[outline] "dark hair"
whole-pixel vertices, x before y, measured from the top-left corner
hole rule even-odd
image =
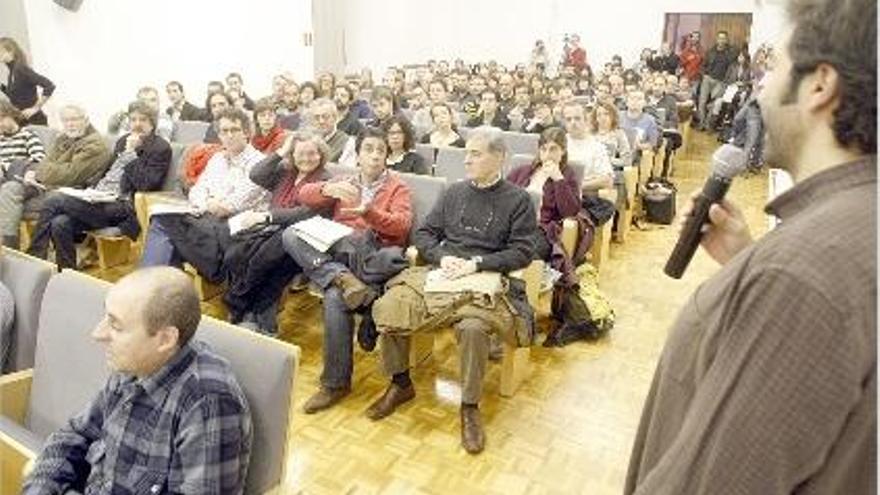
[[[347,84],[337,84],[334,88],[334,94],[336,90],[342,89],[348,94],[349,100],[349,104],[352,104],[355,100],[355,94],[351,87]],[[330,97],[334,97],[335,95],[330,95]]]
[[[3,99],[0,102],[0,117],[11,117],[14,121],[20,125],[24,122],[23,116],[18,108],[16,108],[10,101]]]
[[[183,93],[184,89],[181,83],[177,81],[171,81],[166,84],[166,90],[168,89],[167,88],[172,86],[177,87],[180,92]]]
[[[299,87],[300,94],[305,88],[309,88],[312,90],[315,100],[320,96],[320,91],[318,87],[314,82],[310,81],[304,81]]]
[[[609,114],[611,122],[610,123],[610,129],[614,130],[619,128],[619,115],[616,106],[609,102],[596,101],[596,107],[593,113],[594,113],[595,129],[598,130],[598,124],[597,111],[600,107]]]
[[[127,114],[136,113],[141,114],[149,119],[154,129],[157,126],[158,114],[157,110],[153,108],[145,102],[139,100],[135,100],[129,104]]]
[[[551,142],[555,143],[561,147],[564,152],[559,164],[561,170],[568,166],[567,133],[563,128],[554,126],[546,129],[540,134],[538,145],[539,150],[545,144]],[[536,166],[540,165],[540,155],[537,153],[533,162],[533,166]]]
[[[235,72],[230,72],[226,77],[227,81],[230,78],[235,78],[239,80],[241,82],[243,82],[243,78],[242,77],[239,73]]]
[[[16,66],[28,66],[28,60],[23,50],[17,42],[12,37],[0,37],[0,48],[4,48],[12,53],[13,59],[11,65]]]
[[[378,138],[385,142],[387,151],[387,134],[383,129],[371,126],[366,126],[359,132],[355,142],[355,151],[359,153],[364,140],[368,138]]]
[[[392,113],[397,113],[399,109],[398,101],[392,89],[386,86],[374,86],[371,96],[371,102],[376,101],[380,99],[385,99],[391,101],[392,105]]]
[[[245,133],[250,134],[251,127],[251,123],[249,118],[245,111],[235,107],[231,107],[224,110],[218,115],[215,117],[215,121],[219,123],[220,119],[224,119],[237,121],[242,127]]]
[[[212,120],[216,120],[213,115],[211,111],[211,101],[215,96],[219,95],[223,97],[226,101],[229,107],[234,107],[234,103],[228,94],[224,92],[216,92],[212,93],[209,93],[206,99],[205,108],[207,113],[211,116]]]
[[[223,82],[214,80],[213,81],[209,81],[207,85],[208,87],[213,86],[219,86],[221,90],[217,91],[213,91],[216,93],[217,92],[221,92],[225,93],[225,86]]]
[[[797,92],[797,87],[803,77],[812,72],[821,64],[831,65],[838,74],[839,94],[839,105],[834,111],[832,127],[836,140],[843,146],[857,146],[862,153],[875,154],[877,147],[877,72],[876,57],[877,35],[876,25],[877,9],[876,0],[792,0],[788,5],[788,15],[794,26],[788,48],[792,64],[788,94],[783,102],[792,101]]]
[[[500,100],[499,93],[495,90],[487,87],[487,88],[483,90],[480,94],[481,99],[483,95],[488,94],[492,94],[495,98],[495,100],[500,102]]]
[[[270,97],[263,97],[255,102],[253,111],[254,125],[254,133],[257,135],[262,135],[262,131],[258,125],[257,118],[260,113],[267,112],[271,112],[274,116],[276,109],[275,101]]]
[[[393,115],[382,124],[382,128],[387,135],[395,124],[399,126],[404,135],[403,150],[410,150],[414,148],[415,144],[414,130],[409,120],[399,115]]]

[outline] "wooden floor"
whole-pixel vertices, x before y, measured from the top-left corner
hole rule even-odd
[[[633,230],[625,245],[612,245],[610,260],[601,272],[601,287],[615,307],[618,322],[607,339],[595,344],[578,343],[562,349],[532,349],[533,374],[512,399],[498,396],[499,365],[490,365],[482,405],[488,440],[484,454],[473,457],[459,447],[457,352],[451,334],[439,337],[432,359],[414,370],[417,399],[384,421],[374,423],[362,415],[369,403],[383,392],[386,382],[379,369],[379,354],[356,353],[353,392],[344,402],[329,411],[311,416],[297,412],[295,431],[299,443],[288,460],[294,493],[319,494],[423,493],[430,494],[494,493],[505,494],[619,494],[622,488],[634,432],[658,356],[673,318],[692,290],[718,268],[700,251],[683,279],[675,282],[661,272],[676,235],[672,227],[650,225],[644,230]],[[282,338],[302,346],[303,356],[296,400],[300,406],[316,388],[321,367],[321,322],[319,301],[305,294],[290,298],[281,316]],[[674,178],[680,189],[679,201],[704,182],[716,141],[695,131],[690,157],[679,157]],[[759,235],[767,229],[762,209],[766,199],[767,179],[766,174],[736,180],[729,195],[744,208],[753,232]],[[100,275],[114,280],[127,270],[116,270]],[[209,304],[205,311],[213,313],[217,310]]]

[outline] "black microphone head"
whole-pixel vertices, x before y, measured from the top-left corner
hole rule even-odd
[[[719,176],[729,179],[731,179],[746,170],[747,156],[743,149],[730,144],[724,144],[714,152],[712,159],[712,175]]]

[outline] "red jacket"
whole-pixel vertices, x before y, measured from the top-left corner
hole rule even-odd
[[[360,215],[341,211],[344,208],[354,208],[356,204],[343,202],[322,194],[322,187],[329,182],[349,179],[349,177],[342,177],[331,180],[303,185],[299,195],[300,204],[314,208],[334,207],[333,220],[360,231],[371,229],[376,233],[381,243],[386,246],[397,245],[405,248],[412,223],[412,211],[410,193],[408,187],[395,172],[388,171],[388,176],[364,214]]]
[[[686,46],[679,55],[684,74],[687,78],[691,82],[699,78],[703,58],[702,55],[698,49],[691,46]]]

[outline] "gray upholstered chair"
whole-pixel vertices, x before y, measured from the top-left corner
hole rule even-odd
[[[460,148],[448,147],[443,147],[438,150],[434,171],[434,175],[438,177],[444,177],[447,181],[452,182],[462,180],[466,177],[464,169],[465,150]]]
[[[205,122],[197,121],[180,121],[176,123],[172,137],[172,141],[177,143],[188,144],[199,143],[203,142],[205,134],[210,124]]]
[[[41,315],[34,368],[0,377],[0,456],[4,461],[1,493],[18,493],[25,464],[35,458],[47,436],[59,428],[94,396],[109,376],[103,349],[89,335],[104,315],[104,301],[109,284],[74,271],[66,270],[51,279],[46,290]],[[206,342],[219,354],[228,359],[249,402],[254,426],[254,433],[246,493],[287,492],[285,467],[290,454],[293,410],[293,389],[299,361],[299,348],[204,316],[195,338]]]
[[[31,125],[26,127],[26,129],[32,131],[38,136],[44,148],[47,152],[52,147],[60,132],[50,127],[41,125]]]
[[[5,363],[0,363],[3,373],[29,368],[33,366],[41,303],[48,280],[55,271],[55,266],[45,261],[11,249],[4,249],[0,261],[0,280],[11,292],[15,305],[15,316],[10,345],[9,354]]]
[[[535,134],[505,131],[507,132],[503,132],[503,137],[510,153],[517,154],[526,154],[537,155],[539,135]]]

